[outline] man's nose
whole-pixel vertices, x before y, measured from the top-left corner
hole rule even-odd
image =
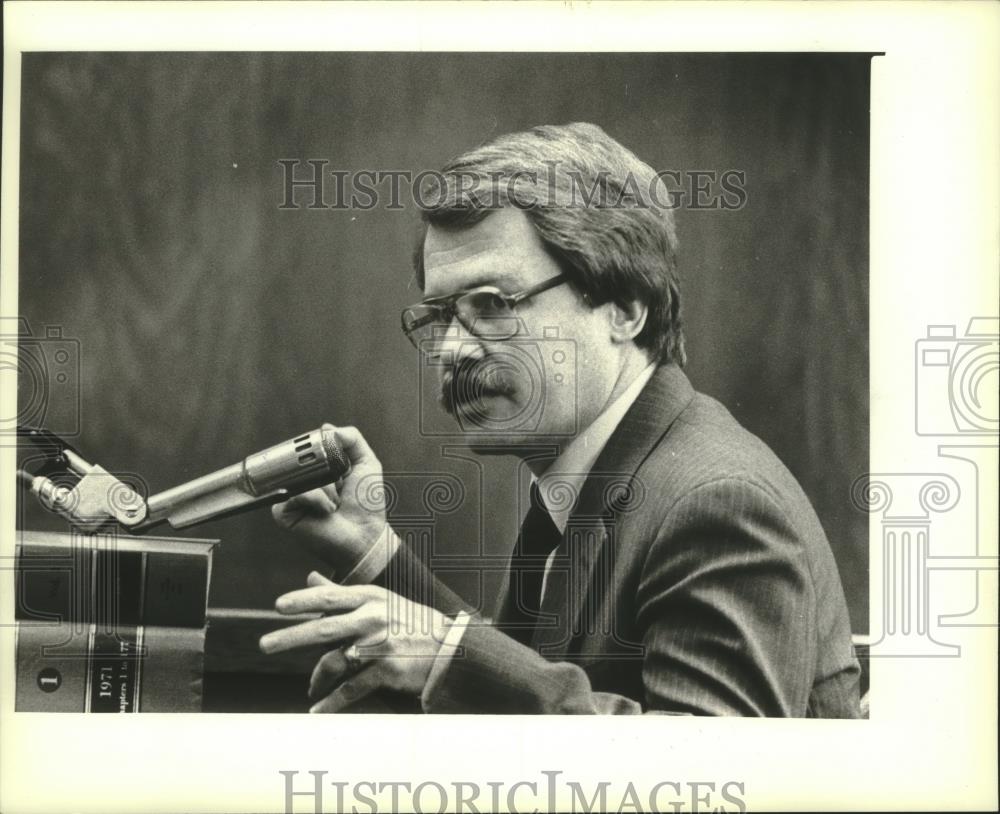
[[[453,366],[467,359],[481,359],[485,352],[480,338],[468,330],[458,318],[454,317],[441,340],[439,347],[441,355],[446,362]]]

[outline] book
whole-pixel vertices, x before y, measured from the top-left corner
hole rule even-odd
[[[207,610],[214,541],[149,536],[135,537],[113,531],[95,534],[19,531],[16,554],[16,664],[15,710],[27,712],[192,712],[201,711]]]
[[[16,630],[16,661],[15,712],[90,712],[94,713],[201,712],[205,638],[205,628],[139,626],[20,621]]]
[[[119,533],[93,534],[21,531],[18,540],[16,566],[17,584],[16,619],[50,622],[66,621],[130,626],[205,627],[213,548],[219,541],[147,536],[135,537]]]

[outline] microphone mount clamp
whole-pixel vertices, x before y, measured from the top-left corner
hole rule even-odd
[[[148,511],[145,499],[131,487],[109,473],[99,465],[88,463],[71,444],[47,429],[18,425],[17,434],[38,446],[43,455],[43,464],[34,474],[18,468],[18,476],[46,508],[62,516],[82,531],[93,533],[112,520],[127,529],[138,525],[146,519]],[[79,478],[72,486],[66,485],[62,476],[71,473]]]

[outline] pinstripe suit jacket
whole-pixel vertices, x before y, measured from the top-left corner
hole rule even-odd
[[[461,648],[422,698],[429,712],[535,713],[685,713],[719,715],[857,717],[859,666],[853,655],[848,614],[837,568],[821,525],[798,483],[773,453],[714,400],[694,392],[685,374],[673,364],[659,367],[604,448],[580,492],[549,574],[540,619],[530,648],[501,632],[510,603],[505,590],[495,625],[475,616],[462,637]],[[379,582],[452,615],[467,607],[428,572],[405,546],[398,549]]]

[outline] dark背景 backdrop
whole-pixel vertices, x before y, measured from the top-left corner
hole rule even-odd
[[[682,208],[677,212],[690,376],[696,388],[715,396],[775,450],[797,476],[819,512],[841,569],[855,633],[868,630],[867,516],[851,507],[850,484],[868,469],[868,55],[559,54],[76,54],[26,54],[23,60],[19,308],[37,337],[52,325],[79,342],[81,380],[50,384],[47,420],[70,424],[79,394],[79,449],[110,471],[140,473],[154,492],[211,471],[326,421],[357,424],[399,482],[452,472],[465,487],[464,499],[438,518],[435,544],[440,552],[508,552],[519,522],[511,458],[473,462],[442,457],[439,440],[420,436],[419,362],[397,325],[400,308],[419,298],[409,267],[418,219],[416,209],[279,210],[284,191],[280,159],[326,159],[329,170],[425,170],[494,135],[543,123],[594,121],[658,170],[744,171],[747,205],[736,211]],[[279,593],[301,585],[313,562],[260,511],[195,528],[192,534],[222,538],[213,575],[213,606],[267,607]],[[444,577],[475,602],[479,584],[471,568]],[[26,503],[21,522],[30,527],[59,528],[60,522]],[[423,522],[400,498],[399,523]],[[498,575],[490,574],[482,591],[495,591]]]

